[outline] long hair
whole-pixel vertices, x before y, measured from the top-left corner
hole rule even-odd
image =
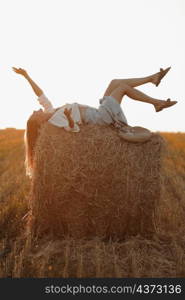
[[[46,113],[41,110],[41,109],[38,111],[34,111],[34,112],[30,117],[27,122],[27,127],[25,133],[24,139],[25,143],[25,159],[26,175],[29,175],[27,176],[32,177],[33,173],[33,169],[34,157],[35,148],[40,129],[41,129],[42,125],[51,117],[53,113]]]

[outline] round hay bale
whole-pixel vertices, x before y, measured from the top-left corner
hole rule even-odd
[[[146,143],[130,143],[121,139],[117,133],[109,127],[105,126],[91,125],[81,126],[81,131],[77,133],[66,132],[64,129],[56,127],[46,122],[41,129],[36,146],[35,153],[31,195],[32,223],[32,235],[52,234],[57,237],[68,236],[79,238],[89,238],[96,236],[103,238],[112,238],[121,239],[128,234],[148,234],[154,232],[154,214],[156,202],[160,196],[160,178],[161,156],[163,145],[163,139],[157,134],[153,134],[152,138]]]

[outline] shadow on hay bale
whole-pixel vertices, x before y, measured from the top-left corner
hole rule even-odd
[[[109,127],[94,125],[81,126],[81,131],[77,133],[69,133],[46,122],[43,126],[38,137],[35,154],[31,196],[32,221],[31,229],[33,236],[41,236],[45,234],[51,234],[56,237],[69,236],[76,238],[89,238],[94,237],[122,239],[125,235],[134,234],[151,234],[154,230],[154,215],[156,203],[160,196],[160,177],[161,157],[163,146],[163,139],[158,134],[154,134],[151,140],[145,143],[130,143],[123,140]]]

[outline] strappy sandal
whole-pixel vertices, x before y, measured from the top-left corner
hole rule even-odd
[[[162,79],[168,72],[171,68],[172,67],[169,67],[165,69],[160,68],[160,72],[159,73],[158,72],[159,76],[157,83],[155,84],[156,86],[157,87],[160,83]]]
[[[164,103],[155,105],[154,104],[156,112],[158,112],[164,109],[165,108],[171,107],[172,106],[176,104],[178,102],[176,101],[172,101],[169,99],[167,99]]]

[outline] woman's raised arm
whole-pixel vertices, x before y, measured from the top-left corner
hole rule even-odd
[[[43,106],[44,110],[44,112],[49,113],[54,112],[54,109],[51,102],[49,100],[44,94],[43,90],[33,81],[25,70],[21,68],[19,68],[19,69],[14,67],[12,68],[14,72],[23,76],[28,81],[32,88],[34,92],[38,97],[38,100],[41,106]]]
[[[43,94],[43,92],[41,88],[31,79],[26,70],[25,70],[21,68],[16,68],[14,67],[12,68],[14,72],[23,76],[28,81],[32,88],[35,94],[39,97]]]

